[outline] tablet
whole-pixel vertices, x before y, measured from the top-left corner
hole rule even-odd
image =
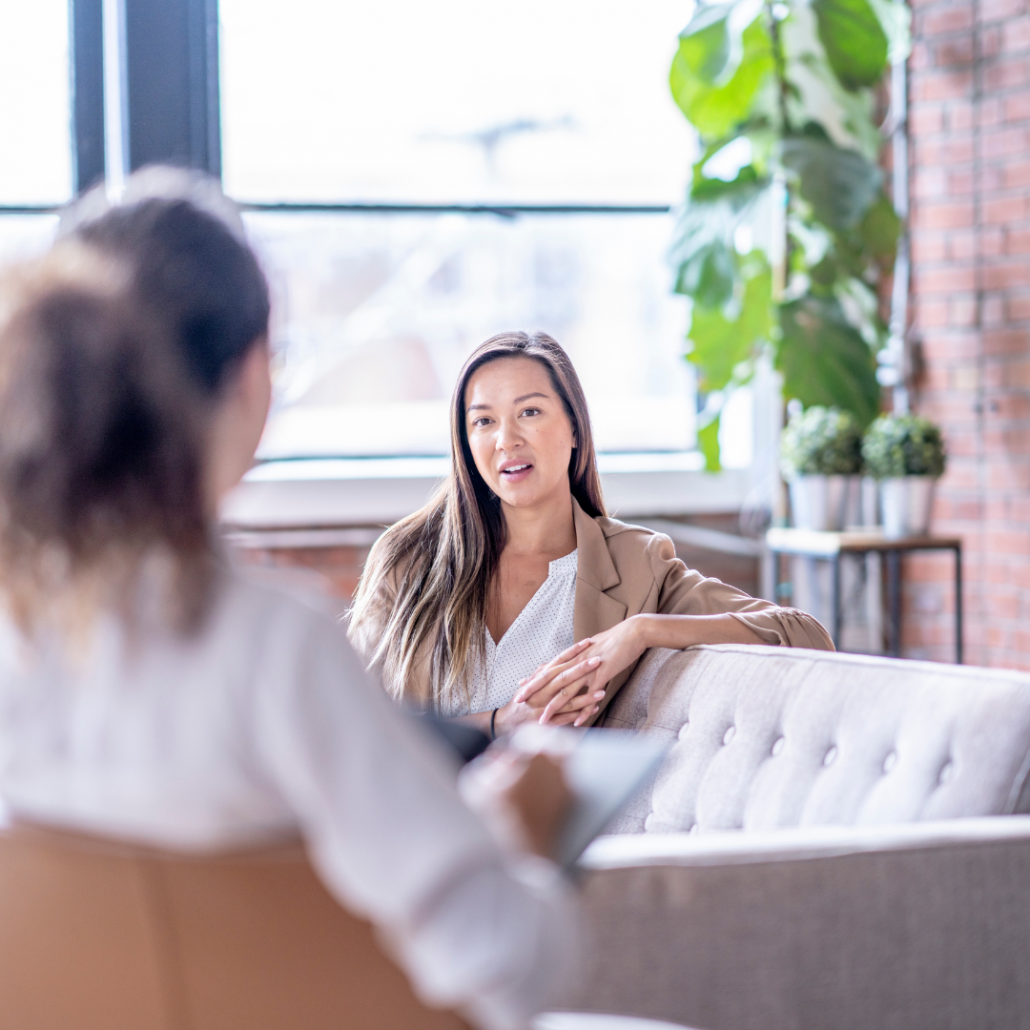
[[[587,731],[567,758],[564,767],[566,779],[576,799],[561,838],[556,859],[566,869],[572,867],[591,841],[601,834],[614,817],[635,794],[648,783],[664,759],[668,749],[648,736],[628,731],[598,728]]]
[[[555,859],[565,869],[571,868],[592,840],[600,834],[624,805],[652,779],[669,748],[646,734],[622,730],[595,728],[584,731],[527,725],[519,729],[511,738],[511,746],[530,752],[544,751],[565,756],[563,768],[568,785],[575,799],[560,840]]]

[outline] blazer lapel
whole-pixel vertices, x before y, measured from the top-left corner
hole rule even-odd
[[[607,594],[608,590],[619,585],[621,581],[610,555],[604,534],[597,522],[583,511],[574,498],[573,504],[578,556],[574,616],[574,640],[578,641],[611,628],[625,619],[627,607]]]

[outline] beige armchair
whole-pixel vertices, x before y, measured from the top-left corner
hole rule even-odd
[[[417,1000],[401,971],[380,951],[368,924],[348,914],[321,885],[298,844],[214,856],[188,857],[38,828],[21,828],[0,835],[0,1030],[372,1030],[466,1030],[466,1024],[454,1014],[430,1010]]]

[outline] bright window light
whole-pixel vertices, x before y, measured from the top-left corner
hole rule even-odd
[[[668,93],[668,68],[689,10],[680,0],[521,0],[517,4],[464,0],[385,0],[362,3],[318,0],[220,0],[223,164],[227,190],[240,200],[454,202],[673,203],[680,198],[692,150],[692,136]]]
[[[685,450],[694,446],[694,382],[682,354],[686,312],[669,294],[669,275],[661,260],[670,229],[668,218],[649,216],[522,216],[513,220],[481,215],[253,214],[247,216],[248,228],[270,274],[276,304],[275,337],[280,350],[276,405],[260,454],[265,458],[353,455],[443,454],[449,450],[447,400],[461,365],[473,346],[497,332],[515,328],[545,328],[570,352],[590,401],[598,447],[607,451]]]
[[[525,0],[515,6],[464,0],[340,4],[337,0],[220,0],[223,167],[229,195],[251,204],[520,205],[657,208],[653,213],[484,214],[392,211],[319,213],[251,211],[246,222],[273,281],[278,369],[275,408],[259,455],[270,458],[446,454],[448,448],[447,403],[458,369],[474,346],[503,329],[546,330],[568,349],[585,384],[600,449],[620,453],[691,450],[695,444],[694,376],[682,357],[687,306],[672,295],[666,256],[672,226],[662,207],[679,200],[696,141],[669,96],[666,74],[685,15],[681,2],[655,0],[631,7],[614,0]]]
[[[58,226],[58,216],[54,214],[4,214],[0,219],[0,269],[7,265],[42,255],[54,240]]]
[[[0,207],[60,204],[72,196],[72,170],[70,116],[69,0],[6,0],[0,4],[0,137],[3,141],[4,159],[0,161]]]

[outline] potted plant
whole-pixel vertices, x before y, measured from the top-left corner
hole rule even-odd
[[[935,484],[946,468],[946,452],[940,428],[928,419],[913,415],[884,415],[873,422],[863,439],[862,452],[867,472],[879,481],[881,506],[885,536],[893,538],[911,535],[926,535],[929,531]]]
[[[801,528],[817,530],[843,530],[851,506],[858,500],[859,480],[862,464],[862,434],[858,421],[851,413],[835,408],[814,406],[792,415],[781,436],[781,470],[789,486],[795,525]]]

